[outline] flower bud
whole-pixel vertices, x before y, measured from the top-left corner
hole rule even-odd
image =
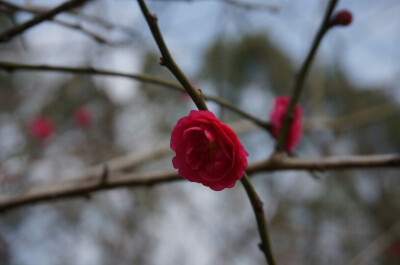
[[[30,135],[35,139],[43,141],[48,139],[53,135],[54,131],[54,125],[52,121],[46,117],[42,116],[36,118],[32,121],[29,123],[28,130]]]
[[[280,96],[275,99],[274,105],[270,115],[270,119],[272,126],[271,132],[274,137],[278,138],[280,132],[283,126],[285,116],[289,106],[290,98],[285,96]],[[294,110],[294,114],[292,122],[290,126],[290,129],[287,136],[285,150],[291,152],[295,146],[299,143],[302,135],[302,124],[301,120],[302,116],[302,109],[300,105],[296,105]]]
[[[352,23],[352,14],[350,11],[346,10],[340,10],[342,11],[338,11],[331,19],[331,25],[334,26],[340,25],[342,26],[346,26]]]
[[[86,108],[82,107],[75,109],[75,115],[74,117],[77,124],[82,127],[86,127],[90,125],[92,122],[92,117],[91,112]]]

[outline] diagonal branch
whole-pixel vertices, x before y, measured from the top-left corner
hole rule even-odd
[[[293,119],[294,111],[296,105],[299,100],[302,91],[304,86],[304,83],[314,57],[323,37],[329,28],[329,24],[330,18],[338,0],[331,0],[327,8],[324,18],[318,31],[316,35],[310,50],[299,72],[295,81],[289,106],[284,118],[283,126],[279,133],[278,138],[276,150],[281,153],[284,149],[289,130]]]
[[[145,0],[138,0],[139,5],[142,12],[145,18],[154,38],[162,56],[160,59],[160,64],[166,66],[176,78],[187,92],[194,102],[199,110],[208,110],[206,103],[204,101],[202,96],[190,82],[186,76],[176,63],[171,55],[167,46],[159,29],[157,16],[149,11],[144,1]]]
[[[71,198],[84,197],[91,193],[126,187],[136,187],[149,186],[183,180],[177,173],[176,170],[170,170],[153,173],[142,173],[122,174],[118,175],[112,172],[104,183],[100,183],[100,179],[103,174],[102,167],[100,164],[97,177],[93,172],[88,178],[75,178],[65,181],[59,181],[41,186],[31,188],[18,194],[7,196],[0,196],[0,211],[5,211],[26,205],[42,202],[43,203],[56,200]],[[400,154],[392,155],[349,156],[337,157],[331,157],[315,159],[305,159],[285,157],[281,157],[279,160],[275,159],[257,162],[250,164],[246,171],[250,174],[272,171],[285,170],[338,170],[368,168],[383,168],[387,169],[392,168],[400,169]],[[125,164],[126,168],[129,165]]]
[[[53,23],[55,23],[65,27],[77,30],[91,38],[96,41],[100,43],[107,43],[107,40],[101,36],[95,33],[88,30],[79,24],[75,24],[63,21],[58,19],[52,18],[48,20],[55,22]],[[4,1],[0,1],[0,10],[2,6],[3,6],[8,9],[12,12],[19,11],[21,11],[37,15],[43,14],[44,11],[42,11],[38,9],[27,7],[17,5],[13,3],[11,3]]]
[[[252,206],[256,219],[259,232],[261,238],[261,242],[260,247],[263,251],[267,261],[269,265],[274,265],[276,264],[269,237],[269,231],[265,216],[263,207],[263,203],[256,192],[247,174],[245,173],[241,180],[242,183],[248,196]]]
[[[0,43],[8,41],[17,35],[21,34],[22,33],[32,27],[44,21],[52,19],[52,18],[58,14],[73,8],[75,8],[79,6],[84,4],[87,0],[73,0],[66,2],[47,12],[36,16],[32,19],[26,22],[16,26],[1,33],[0,34]]]

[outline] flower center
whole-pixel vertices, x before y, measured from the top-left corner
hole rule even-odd
[[[209,157],[214,157],[214,156],[218,150],[217,144],[216,143],[209,140],[206,140],[206,149]]]

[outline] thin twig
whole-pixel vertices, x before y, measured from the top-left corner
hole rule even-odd
[[[251,121],[255,124],[265,129],[270,132],[272,126],[270,122],[263,121],[250,114],[239,108],[237,106],[230,102],[220,98],[206,94],[202,93],[205,100],[207,100],[215,102],[229,109],[234,112]]]
[[[107,40],[97,34],[86,29],[79,24],[74,24],[67,22],[54,18],[48,20],[51,21],[62,26],[77,30],[91,38],[100,43],[107,43]],[[12,12],[17,11],[21,11],[37,15],[43,14],[45,12],[40,10],[28,7],[26,7],[18,5],[4,1],[0,1],[0,8],[2,5],[4,6],[12,11]]]
[[[16,26],[1,33],[0,34],[0,43],[3,42],[8,41],[14,37],[22,33],[32,27],[44,21],[52,19],[52,18],[58,14],[73,8],[75,8],[85,3],[87,1],[85,0],[73,0],[66,2],[47,12],[36,16],[32,19],[26,22]]]
[[[269,265],[274,265],[276,264],[269,238],[269,233],[264,211],[263,208],[263,203],[260,199],[253,186],[249,178],[246,173],[245,173],[241,180],[242,183],[249,198],[256,218],[258,229],[260,235],[261,241],[260,247],[264,254]]]
[[[199,110],[208,110],[207,106],[204,101],[201,94],[194,87],[176,63],[171,55],[160,31],[158,25],[158,20],[155,14],[151,14],[143,0],[138,0],[139,5],[142,12],[145,18],[155,40],[162,56],[160,59],[160,64],[166,66],[171,72],[175,76],[182,86],[187,92],[194,102]]]
[[[66,72],[64,73],[84,74],[99,75],[123,77],[135,80],[146,83],[149,83],[172,89],[178,91],[185,92],[181,85],[175,82],[165,79],[156,77],[151,75],[143,74],[134,74],[111,71],[106,70],[96,69],[92,67],[72,67],[54,66],[42,65],[22,64],[10,62],[4,62],[0,61],[0,68],[8,71],[21,70],[43,71]],[[270,130],[271,126],[269,122],[264,121],[244,111],[237,107],[233,104],[225,100],[203,93],[202,92],[203,99],[214,102],[229,109],[234,112],[248,119],[253,122],[257,125],[267,130]]]
[[[94,16],[87,14],[77,12],[73,10],[67,12],[71,15],[73,15],[79,19],[86,20],[87,22],[99,24],[103,26],[104,28],[109,30],[114,29],[121,30],[119,31],[123,32],[131,37],[137,38],[142,40],[143,38],[140,33],[135,31],[130,27],[123,24],[114,22],[112,23],[100,17]]]
[[[176,170],[139,174],[124,174],[116,175],[110,174],[105,185],[99,186],[99,178],[103,172],[103,166],[97,166],[98,175],[94,175],[94,171],[89,170],[91,177],[83,178],[79,176],[67,181],[58,181],[51,184],[47,184],[37,187],[31,187],[27,190],[13,195],[0,197],[0,211],[10,210],[21,206],[61,199],[81,197],[91,193],[106,190],[125,187],[132,187],[149,186],[176,181],[184,180],[177,174]],[[301,159],[297,158],[283,157],[279,160],[273,160],[261,161],[250,164],[246,170],[248,174],[252,174],[260,172],[265,172],[283,170],[308,170],[312,169],[317,170],[337,170],[367,168],[382,168],[386,169],[395,168],[400,168],[400,154],[395,155],[350,156],[311,159]],[[107,162],[112,173],[113,163]],[[125,163],[124,167],[130,166]]]
[[[243,2],[235,0],[217,0],[218,3],[218,1],[229,5],[247,10],[253,10],[251,11],[262,10],[267,10],[271,12],[278,12],[279,10],[280,9],[276,6],[271,4],[262,3],[258,3],[254,2],[255,3],[247,2]],[[149,1],[158,2],[195,2],[199,3],[204,2],[208,2],[205,0],[151,0]],[[208,1],[212,1],[214,0],[210,0]]]
[[[98,69],[91,67],[74,67],[52,66],[44,65],[22,64],[10,62],[0,62],[0,69],[3,69],[7,71],[22,70],[44,71],[61,72],[79,74],[103,75],[108,76],[114,76],[127,78],[136,80],[141,82],[154,84],[163,86],[178,91],[184,91],[180,85],[175,82],[165,79],[159,78],[154,76],[143,74],[134,74]]]
[[[329,28],[329,21],[336,4],[337,4],[338,0],[330,0],[330,2],[325,13],[325,15],[320,27],[316,35],[310,50],[299,72],[295,81],[289,106],[285,116],[282,128],[279,133],[277,142],[276,151],[280,152],[284,151],[289,130],[293,119],[294,111],[296,105],[298,101],[304,86],[304,82],[316,52],[320,44],[323,37]]]

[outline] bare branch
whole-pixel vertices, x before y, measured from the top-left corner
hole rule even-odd
[[[276,265],[276,264],[270,241],[269,231],[263,207],[263,203],[254,188],[247,174],[245,172],[241,180],[241,181],[248,196],[254,212],[256,219],[261,241],[259,245],[265,256],[266,260],[269,265]]]
[[[195,104],[199,110],[208,110],[208,108],[201,93],[194,87],[175,61],[170,52],[165,42],[160,30],[158,26],[158,19],[156,15],[151,13],[147,7],[146,3],[142,0],[138,0],[138,3],[145,19],[162,56],[160,59],[160,65],[166,66],[168,69],[175,77],[186,91],[192,99]]]
[[[0,197],[0,211],[5,211],[22,206],[41,202],[45,202],[69,198],[82,197],[94,192],[125,187],[132,187],[149,186],[182,180],[175,170],[170,170],[153,173],[134,174],[121,174],[123,175],[110,174],[105,183],[99,186],[99,178],[102,176],[104,167],[99,166],[98,175],[87,178],[80,177],[65,181],[58,181],[51,184],[31,188],[23,192],[13,195]],[[250,174],[261,172],[284,170],[342,170],[346,169],[375,168],[400,168],[400,153],[393,155],[350,156],[336,157],[332,157],[316,159],[305,159],[285,157],[283,156],[278,159],[275,158],[250,164],[246,171]],[[110,168],[112,168],[112,163],[108,163]]]
[[[9,62],[0,62],[0,69],[4,69],[8,71],[19,70],[48,71],[60,72],[64,72],[78,74],[104,75],[109,76],[115,76],[127,78],[135,80],[146,83],[149,83],[172,89],[178,91],[185,92],[181,85],[175,82],[165,79],[159,78],[154,76],[143,74],[133,74],[110,71],[97,69],[90,67],[91,68],[75,67],[49,66],[45,65],[41,65],[21,64]],[[203,93],[202,95],[205,100],[212,101],[227,108],[236,113],[248,119],[257,125],[269,131],[271,127],[270,122],[263,121],[244,111],[239,108],[233,104],[225,100]]]
[[[77,30],[91,38],[100,43],[107,43],[107,40],[101,36],[97,34],[86,29],[79,24],[75,24],[63,21],[55,18],[48,19],[54,22],[55,23],[65,27]],[[13,12],[17,11],[21,11],[37,15],[43,14],[45,12],[42,10],[36,9],[34,8],[17,5],[13,3],[9,3],[4,1],[0,1],[0,9],[3,5],[4,6]]]
[[[337,170],[350,169],[373,168],[400,168],[400,154],[388,154],[386,155],[359,155],[336,157],[330,157],[314,159],[293,158],[281,156],[279,158],[273,157],[269,160],[252,164],[247,170],[248,173],[254,173],[264,171],[287,170]]]
[[[73,8],[75,8],[85,3],[87,1],[85,0],[73,0],[66,2],[47,12],[36,16],[32,19],[28,21],[17,26],[0,33],[0,43],[3,42],[7,41],[20,34],[32,27],[44,21],[52,19],[52,18],[58,14]]]
[[[284,118],[283,126],[279,133],[277,142],[276,151],[280,152],[284,151],[286,141],[293,117],[296,104],[298,102],[303,89],[306,78],[314,57],[323,37],[329,28],[329,23],[331,15],[338,1],[339,0],[330,0],[325,13],[324,18],[317,33],[315,37],[312,45],[305,60],[302,65],[294,83],[292,94],[289,106]]]
[[[253,11],[260,10],[267,10],[271,12],[278,12],[279,8],[276,6],[271,4],[263,3],[259,3],[253,2],[255,3],[233,0],[218,0],[215,2],[219,2],[224,3],[229,5],[247,10],[255,10]],[[157,2],[196,2],[200,3],[202,2],[206,2],[206,0],[152,0],[150,1]]]

